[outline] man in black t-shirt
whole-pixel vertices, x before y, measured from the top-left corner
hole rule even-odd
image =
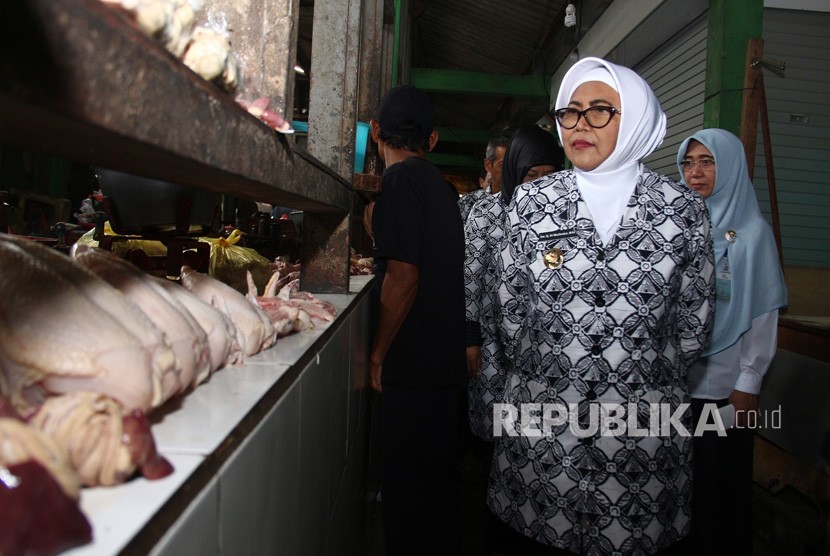
[[[455,191],[444,179],[439,170],[425,159],[425,153],[432,149],[439,138],[433,128],[434,108],[426,93],[407,85],[391,89],[382,99],[377,120],[372,121],[372,137],[385,164],[381,193],[367,212],[372,224],[378,300],[377,330],[369,362],[372,387],[382,393],[381,412],[382,444],[382,510],[387,554],[455,554],[459,551],[458,488],[456,480],[460,407],[466,385],[464,281],[464,234]]]

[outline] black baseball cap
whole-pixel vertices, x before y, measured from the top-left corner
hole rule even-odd
[[[402,137],[421,139],[427,139],[434,129],[434,106],[432,101],[426,93],[411,85],[402,85],[393,88],[386,92],[381,101],[378,113],[378,123],[383,131]]]

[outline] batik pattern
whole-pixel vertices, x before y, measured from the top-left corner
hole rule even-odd
[[[489,188],[487,189],[478,189],[463,195],[458,199],[458,203],[461,214],[462,222],[465,223],[474,205],[481,200],[489,196]]]
[[[529,403],[576,404],[579,425],[587,426],[591,409],[601,404],[635,404],[639,426],[648,426],[651,404],[664,404],[673,413],[689,400],[686,384],[687,367],[696,359],[711,334],[714,298],[713,256],[708,217],[701,198],[669,179],[644,168],[616,233],[607,245],[602,245],[579,193],[573,171],[561,172],[521,186],[507,212],[507,227],[498,262],[503,341],[510,366],[504,401],[518,408]],[[653,554],[688,534],[690,509],[692,439],[669,428],[665,434],[577,435],[571,423],[563,423],[539,437],[525,435],[497,437],[488,498],[491,509],[514,529],[540,542],[581,554]],[[692,433],[690,411],[685,411],[681,423]],[[555,251],[561,257],[544,257]]]
[[[482,439],[493,440],[493,404],[502,402],[504,379],[501,362],[502,352],[498,335],[498,318],[496,314],[497,284],[496,260],[503,231],[505,213],[501,195],[486,195],[473,206],[465,225],[466,254],[465,259],[465,283],[466,317],[468,321],[478,322],[481,328],[482,342],[481,348],[482,360],[480,375],[468,380],[468,417],[471,431]]]

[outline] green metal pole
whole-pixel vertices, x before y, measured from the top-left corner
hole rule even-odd
[[[746,66],[746,52],[749,39],[762,37],[763,11],[763,0],[710,0],[708,18],[707,63],[704,112],[704,128],[719,127],[739,135],[742,106],[743,85]]]
[[[393,47],[392,80],[392,87],[398,85],[399,81],[400,50],[401,34],[402,8],[402,0],[395,0],[395,15],[394,28]]]

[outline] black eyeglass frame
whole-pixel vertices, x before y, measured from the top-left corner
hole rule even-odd
[[[553,114],[560,126],[564,129],[572,129],[577,126],[580,118],[583,118],[588,125],[595,129],[600,129],[606,127],[617,113],[621,115],[621,111],[611,106],[592,106],[580,111],[574,108],[561,108],[554,111]],[[588,119],[587,114],[601,112],[609,114],[608,119],[603,125],[595,125]],[[577,114],[576,120],[572,126],[567,126],[563,124],[562,120],[567,112]]]

